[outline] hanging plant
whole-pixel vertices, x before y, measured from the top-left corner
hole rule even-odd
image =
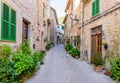
[[[106,42],[104,42],[103,45],[104,45],[104,49],[106,49],[107,51],[108,47],[108,43]]]

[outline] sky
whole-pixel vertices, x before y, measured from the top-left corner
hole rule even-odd
[[[50,0],[51,2],[52,7],[56,10],[58,18],[65,15],[65,11],[64,13],[66,5],[67,1],[68,0]]]

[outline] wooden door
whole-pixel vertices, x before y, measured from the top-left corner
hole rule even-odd
[[[22,30],[23,28],[22,32],[23,30],[22,36],[23,34],[22,38],[22,42],[26,41],[28,38],[28,23],[24,21],[23,22],[23,26]]]
[[[92,57],[96,54],[102,54],[102,32],[99,30],[102,30],[98,28],[95,30],[96,29],[93,30],[94,34],[92,34],[91,39],[91,60],[92,62]],[[101,55],[101,57],[102,57],[102,56]]]

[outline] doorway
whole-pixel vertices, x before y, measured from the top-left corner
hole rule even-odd
[[[23,20],[23,24],[22,33],[23,31],[22,38],[22,42],[25,42],[28,38],[28,23]]]
[[[93,56],[96,54],[102,54],[102,26],[100,26],[91,30],[91,61],[93,64]],[[102,55],[101,56],[102,58]]]

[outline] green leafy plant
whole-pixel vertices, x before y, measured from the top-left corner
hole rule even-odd
[[[80,56],[80,51],[76,48],[72,48],[69,52],[73,57]]]
[[[34,66],[35,68],[35,63],[32,57],[32,56],[27,55],[22,53],[18,53],[20,54],[16,54],[13,56],[13,60],[15,63],[14,68],[16,73],[19,75],[26,73],[26,74],[30,73],[33,69]]]
[[[0,52],[0,55],[1,59],[3,57],[9,57],[9,55],[10,55],[12,50],[10,46],[6,45],[2,45]]]
[[[23,54],[31,54],[32,52],[31,48],[30,47],[29,41],[28,40],[26,41],[20,45],[20,50],[21,50]]]
[[[105,49],[108,49],[108,43],[106,42],[103,43]]]
[[[103,64],[102,56],[99,54],[95,54],[93,57],[93,63],[95,66],[99,66]]]
[[[65,46],[65,50],[68,51],[69,51],[74,47],[72,45],[68,44]]]
[[[31,54],[31,50],[28,42],[24,42],[24,43],[20,45],[20,49],[19,47],[15,52],[11,53],[11,47],[6,45],[2,45],[2,48],[0,52],[1,52],[0,61],[0,83],[22,83],[25,79],[26,78],[27,78],[32,75],[36,72],[37,68],[38,64],[40,66],[39,64],[36,63],[41,62],[39,63],[44,64],[44,61],[43,60],[45,55],[45,51],[37,52],[33,52],[35,53]],[[9,58],[9,57],[10,53],[12,58]]]
[[[16,81],[15,78],[13,66],[14,65],[10,60],[9,58],[1,58],[0,61],[0,83],[17,83],[17,79]]]
[[[113,58],[115,59],[111,59],[110,62],[111,69],[110,70],[110,74],[111,78],[112,78],[117,81],[119,81],[120,79],[120,58]]]
[[[49,50],[51,47],[51,43],[48,43],[46,46],[46,50]]]

